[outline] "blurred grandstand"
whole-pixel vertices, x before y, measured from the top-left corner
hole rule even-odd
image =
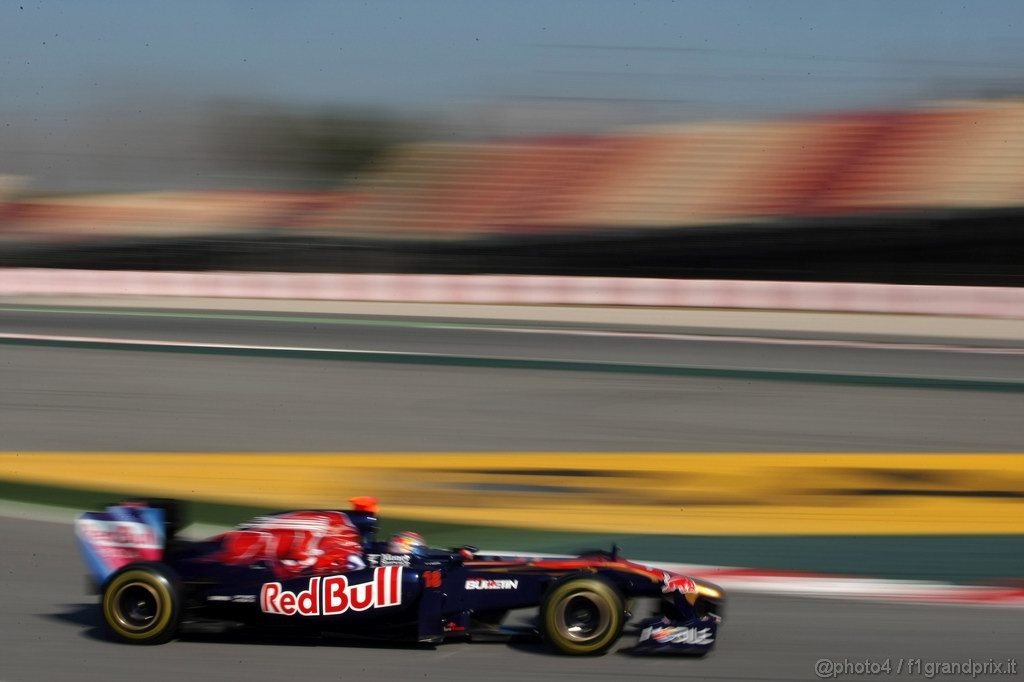
[[[904,111],[866,112],[780,120],[635,127],[594,135],[479,141],[398,143],[386,150],[357,180],[330,191],[216,191],[35,196],[12,180],[0,184],[0,264],[104,267],[427,271],[558,272],[562,274],[639,274],[747,277],[867,279],[1012,284],[1022,280],[1017,224],[1024,215],[1024,100],[940,102]],[[140,240],[149,250],[154,240],[180,245],[157,262],[131,249]],[[755,261],[761,256],[774,259],[769,269]],[[821,267],[807,270],[808,253]],[[632,258],[632,267],[615,266]]]

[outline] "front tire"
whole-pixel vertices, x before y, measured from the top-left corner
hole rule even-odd
[[[568,577],[553,584],[543,600],[540,611],[542,632],[546,640],[560,652],[572,655],[597,655],[605,653],[614,645],[620,635],[626,620],[624,602],[619,590],[607,580],[594,576]]]
[[[153,563],[134,563],[121,568],[108,579],[103,590],[101,602],[104,621],[115,638],[123,642],[138,644],[161,644],[173,638],[177,631],[181,618],[181,590],[177,577],[168,567]]]

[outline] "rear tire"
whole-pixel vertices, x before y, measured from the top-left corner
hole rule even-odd
[[[110,577],[103,588],[101,603],[104,620],[109,630],[118,641],[135,644],[159,644],[169,641],[176,634],[181,618],[181,588],[177,577],[171,569],[161,564],[151,563],[134,563],[121,568]]]
[[[553,584],[545,596],[540,609],[541,628],[545,639],[556,649],[562,653],[572,655],[598,655],[607,652],[618,640],[626,620],[624,601],[618,589],[608,581],[598,576],[575,576],[565,578]]]

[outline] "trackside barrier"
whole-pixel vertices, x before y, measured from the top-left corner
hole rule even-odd
[[[536,305],[646,306],[654,307],[752,309],[969,316],[1024,319],[1024,288],[872,284],[860,283],[692,280],[635,278],[478,275],[314,274],[309,273],[108,271],[12,268],[0,270],[0,296],[42,295],[67,296],[152,296],[319,300],[342,301]]]

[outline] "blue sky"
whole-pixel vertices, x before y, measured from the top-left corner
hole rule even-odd
[[[844,0],[677,1],[549,0],[292,1],[2,0],[0,7],[0,118],[56,118],[104,107],[106,102],[149,99],[188,104],[219,98],[247,98],[286,102],[370,105],[405,109],[452,110],[491,102],[587,102],[655,108],[682,116],[743,116],[887,104],[1024,82],[1024,1]]]

